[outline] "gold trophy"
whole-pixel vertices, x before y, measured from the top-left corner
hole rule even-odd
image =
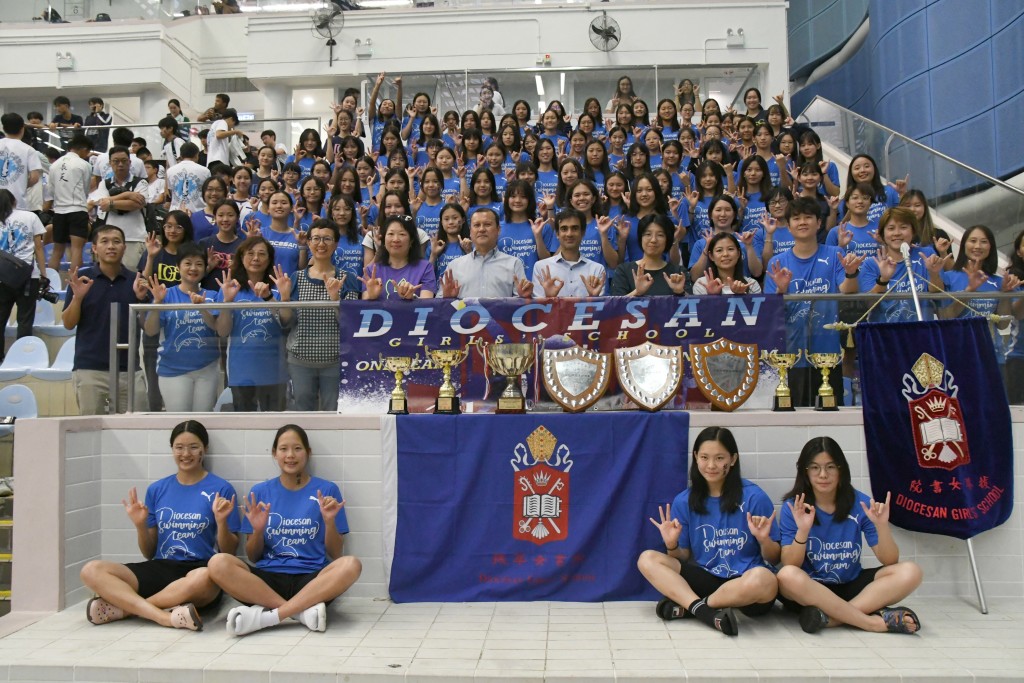
[[[485,357],[491,370],[497,374],[505,376],[507,380],[507,386],[497,402],[496,413],[526,413],[525,400],[520,387],[521,376],[529,370],[535,359],[533,343],[502,343],[487,345]]]
[[[397,357],[391,356],[387,357],[379,356],[386,370],[395,373],[395,386],[391,393],[388,414],[409,414],[407,396],[402,387],[402,379],[411,371],[415,358],[405,356]]]
[[[468,351],[464,349],[432,349],[427,348],[426,352],[433,363],[441,368],[443,372],[443,380],[435,406],[435,414],[457,415],[461,413],[460,402],[454,386],[451,381],[451,372],[453,367],[458,365],[466,359]]]
[[[822,377],[822,383],[818,390],[814,409],[818,411],[838,411],[835,393],[829,382],[830,371],[841,362],[845,353],[842,349],[839,353],[811,353],[805,350],[805,357],[813,366],[821,371]]]
[[[802,353],[799,349],[796,353],[781,353],[776,350],[762,352],[761,359],[775,369],[779,377],[779,382],[776,388],[773,403],[773,411],[794,411],[790,389],[788,383],[788,372],[799,360]]]

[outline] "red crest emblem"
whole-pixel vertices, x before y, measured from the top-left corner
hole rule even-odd
[[[942,362],[927,353],[922,355],[914,365],[911,373],[904,375],[904,396],[908,402],[916,456],[920,467],[951,470],[971,462],[966,432],[960,405],[956,396],[958,389],[951,374],[945,370]]]
[[[529,449],[521,443],[516,446],[511,464],[514,470],[513,521],[513,537],[518,540],[528,541],[539,545],[568,538],[569,528],[569,471],[572,465],[568,447],[562,443],[556,450],[557,438],[541,425],[526,439]]]

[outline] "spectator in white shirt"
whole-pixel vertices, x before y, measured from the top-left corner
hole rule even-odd
[[[17,208],[26,209],[25,196],[28,188],[39,182],[42,172],[42,165],[37,152],[22,141],[25,130],[25,123],[20,114],[8,113],[0,117],[0,124],[6,137],[0,140],[0,189],[8,189],[14,197]]]
[[[122,261],[124,266],[131,270],[136,270],[145,248],[147,233],[144,214],[148,184],[146,180],[133,177],[129,170],[130,158],[128,148],[120,146],[114,146],[109,153],[110,162],[114,172],[113,178],[105,180],[90,197],[89,208],[96,208],[99,215],[109,225],[119,227],[123,233],[126,247]]]
[[[197,163],[199,155],[199,149],[196,144],[189,142],[181,145],[179,162],[167,170],[167,187],[170,194],[170,210],[186,210],[192,212],[200,212],[204,210],[206,204],[202,196],[202,186],[211,174],[209,169]]]
[[[162,119],[158,122],[159,133],[162,140],[162,151],[166,168],[169,169],[181,160],[181,150],[187,141],[178,136],[178,122],[172,117],[169,116]]]
[[[50,166],[49,181],[53,199],[53,248],[48,265],[58,271],[67,244],[71,244],[70,273],[75,274],[82,265],[83,248],[89,237],[88,198],[93,166],[87,161],[93,149],[93,140],[83,135],[73,137],[69,144],[69,151]]]
[[[242,136],[243,132],[235,128],[238,124],[237,112],[232,107],[223,111],[223,118],[214,122],[209,131],[207,138],[207,167],[211,166],[215,162],[221,162],[231,167],[230,138],[234,136]]]
[[[91,190],[95,191],[100,185],[100,181],[113,178],[113,171],[109,158],[109,153],[93,156],[93,176]],[[111,136],[115,146],[121,146],[129,150],[134,140],[134,136],[131,129],[124,127],[120,127],[113,130]],[[145,179],[146,175],[145,169],[142,161],[129,151],[130,167],[129,171],[132,178]]]

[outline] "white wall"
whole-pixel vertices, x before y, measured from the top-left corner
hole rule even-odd
[[[139,559],[134,534],[119,503],[133,485],[142,491],[150,482],[173,471],[167,436],[181,416],[116,416],[18,421],[15,445],[15,477],[19,483],[15,506],[13,611],[58,611],[88,597],[77,576],[83,562],[100,557],[122,562]],[[361,558],[365,572],[350,593],[362,597],[386,597],[383,553],[385,532],[381,505],[384,495],[379,418],[308,414],[219,414],[202,417],[211,434],[210,466],[244,495],[253,484],[277,473],[268,453],[275,428],[287,422],[301,423],[310,434],[315,474],[338,482],[346,498],[346,509],[352,531],[346,539],[346,551]],[[855,487],[869,492],[861,411],[843,408],[839,413],[742,411],[730,413],[691,412],[690,442],[703,427],[721,424],[734,430],[740,448],[744,476],[758,482],[776,502],[791,487],[796,456],[809,437],[831,435],[845,448]],[[973,602],[974,593],[963,541],[895,529],[902,557],[919,562],[926,573],[919,593],[924,596],[958,596]],[[1009,522],[974,539],[981,573],[988,598],[1024,598],[1024,502],[1017,502]],[[1024,488],[1024,409],[1013,408],[1016,490]],[[678,444],[681,453],[689,451],[689,445]]]
[[[602,6],[622,25],[623,41],[612,53],[599,52],[588,40],[589,22],[598,15],[582,6],[524,8],[348,12],[331,67],[323,39],[313,37],[308,13],[190,17],[167,24],[126,20],[103,24],[0,24],[0,64],[11,65],[0,84],[0,102],[13,104],[33,98],[50,100],[59,88],[71,97],[130,94],[153,88],[180,98],[187,109],[202,110],[213,99],[203,91],[206,77],[247,77],[258,85],[286,82],[290,87],[344,87],[381,71],[409,74],[451,72],[461,76],[466,69],[491,72],[538,69],[537,55],[551,54],[551,73],[574,69],[647,70],[652,65],[700,65],[761,67],[764,97],[785,90],[788,80],[785,1],[719,2],[680,0],[676,2]],[[263,93],[231,95],[240,110],[262,111]],[[742,48],[725,48],[725,34],[728,27],[745,29],[746,45]],[[71,50],[77,64],[73,71],[56,72],[55,52]],[[356,38],[374,41],[373,58],[355,58],[353,47]]]

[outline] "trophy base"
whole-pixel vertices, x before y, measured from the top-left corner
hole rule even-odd
[[[796,411],[792,404],[792,396],[775,396],[772,410],[778,412],[789,412]]]
[[[388,414],[397,415],[405,415],[409,414],[407,402],[406,398],[391,398],[390,401]]]
[[[499,397],[497,403],[495,414],[522,414],[526,412],[525,397]]]
[[[435,414],[456,415],[461,414],[460,401],[458,397],[437,397],[435,404]]]
[[[815,401],[815,405],[814,410],[819,411],[824,411],[829,412],[834,411],[838,411],[838,409],[835,396],[825,396],[817,395]]]

